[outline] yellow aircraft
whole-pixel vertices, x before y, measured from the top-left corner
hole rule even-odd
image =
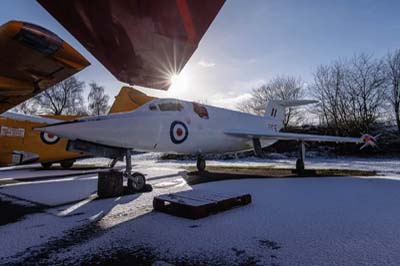
[[[83,158],[88,156],[82,153],[67,152],[68,140],[49,134],[33,131],[32,128],[60,122],[60,120],[73,120],[79,116],[44,116],[38,117],[6,112],[0,118],[0,167],[37,162],[40,162],[44,168],[49,168],[54,163],[59,163],[65,169],[72,167],[76,159]],[[149,96],[129,87],[123,87],[117,95],[109,113],[113,113],[124,112],[133,110],[154,98]]]
[[[90,64],[82,55],[55,34],[46,29],[30,23],[18,21],[10,21],[0,27],[0,71],[0,114],[3,114],[0,119],[0,166],[4,166],[27,161],[34,157],[29,152],[25,153],[24,152],[26,142],[33,136],[28,127],[35,124],[38,120],[21,124],[21,122],[7,117],[4,112],[43,91],[53,85],[73,75],[86,67]]]
[[[17,21],[10,21],[0,27],[0,76],[0,123],[0,167],[32,162],[40,162],[45,167],[49,167],[55,162],[60,162],[63,168],[70,168],[77,158],[86,157],[85,154],[66,152],[67,140],[48,134],[40,134],[31,129],[35,127],[76,118],[72,116],[57,116],[35,117],[12,113],[6,111],[57,83],[69,77],[91,64],[78,52],[55,34],[39,26],[29,23]],[[118,95],[110,112],[130,111],[147,100],[153,99],[140,92],[125,86]]]

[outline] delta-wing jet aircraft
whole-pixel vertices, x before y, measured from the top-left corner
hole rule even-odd
[[[131,173],[131,149],[142,151],[188,154],[198,154],[197,166],[200,171],[204,170],[206,166],[205,161],[202,155],[208,153],[216,153],[233,152],[253,148],[257,154],[261,154],[261,148],[272,144],[278,140],[298,140],[301,144],[301,155],[297,162],[298,171],[304,169],[304,142],[311,141],[363,143],[367,145],[375,146],[375,138],[369,135],[364,135],[360,138],[288,133],[279,132],[283,125],[285,108],[314,103],[314,101],[301,100],[297,101],[270,101],[267,105],[264,117],[175,99],[156,99],[131,112],[80,119],[73,121],[56,124],[41,128],[37,128],[38,131],[45,132],[69,139],[68,150],[78,152],[83,152],[97,156],[117,157],[126,156],[127,167],[125,174],[134,187],[139,190],[145,186],[145,177],[139,173]]]

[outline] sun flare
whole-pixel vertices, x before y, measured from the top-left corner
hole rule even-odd
[[[179,75],[178,74],[173,74],[170,78],[170,82],[171,80],[172,84],[176,83],[179,79]]]
[[[171,86],[170,91],[177,95],[177,94],[185,92],[188,88],[190,79],[188,74],[182,71],[180,74],[174,74],[170,76]]]

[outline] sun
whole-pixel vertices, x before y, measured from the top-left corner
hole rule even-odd
[[[181,73],[177,74],[172,74],[170,77],[171,85],[170,90],[174,95],[178,95],[184,92],[189,89],[190,81],[190,75],[187,73],[183,71]]]
[[[170,80],[172,84],[177,83],[177,82],[179,79],[179,75],[177,74],[173,74],[170,78]]]

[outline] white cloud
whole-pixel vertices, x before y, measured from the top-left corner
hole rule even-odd
[[[237,110],[237,108],[238,104],[242,102],[251,98],[251,94],[249,93],[245,93],[243,94],[237,95],[233,97],[228,97],[221,95],[216,95],[208,101],[210,105],[230,109]]]
[[[198,62],[199,65],[203,67],[209,68],[210,67],[214,67],[215,65],[216,64],[212,62],[208,62],[204,60],[202,60]]]
[[[245,92],[249,92],[253,89],[258,87],[266,83],[266,80],[259,78],[260,79],[246,80],[234,80],[232,83],[231,87],[231,91],[236,92],[240,92],[238,91]]]

